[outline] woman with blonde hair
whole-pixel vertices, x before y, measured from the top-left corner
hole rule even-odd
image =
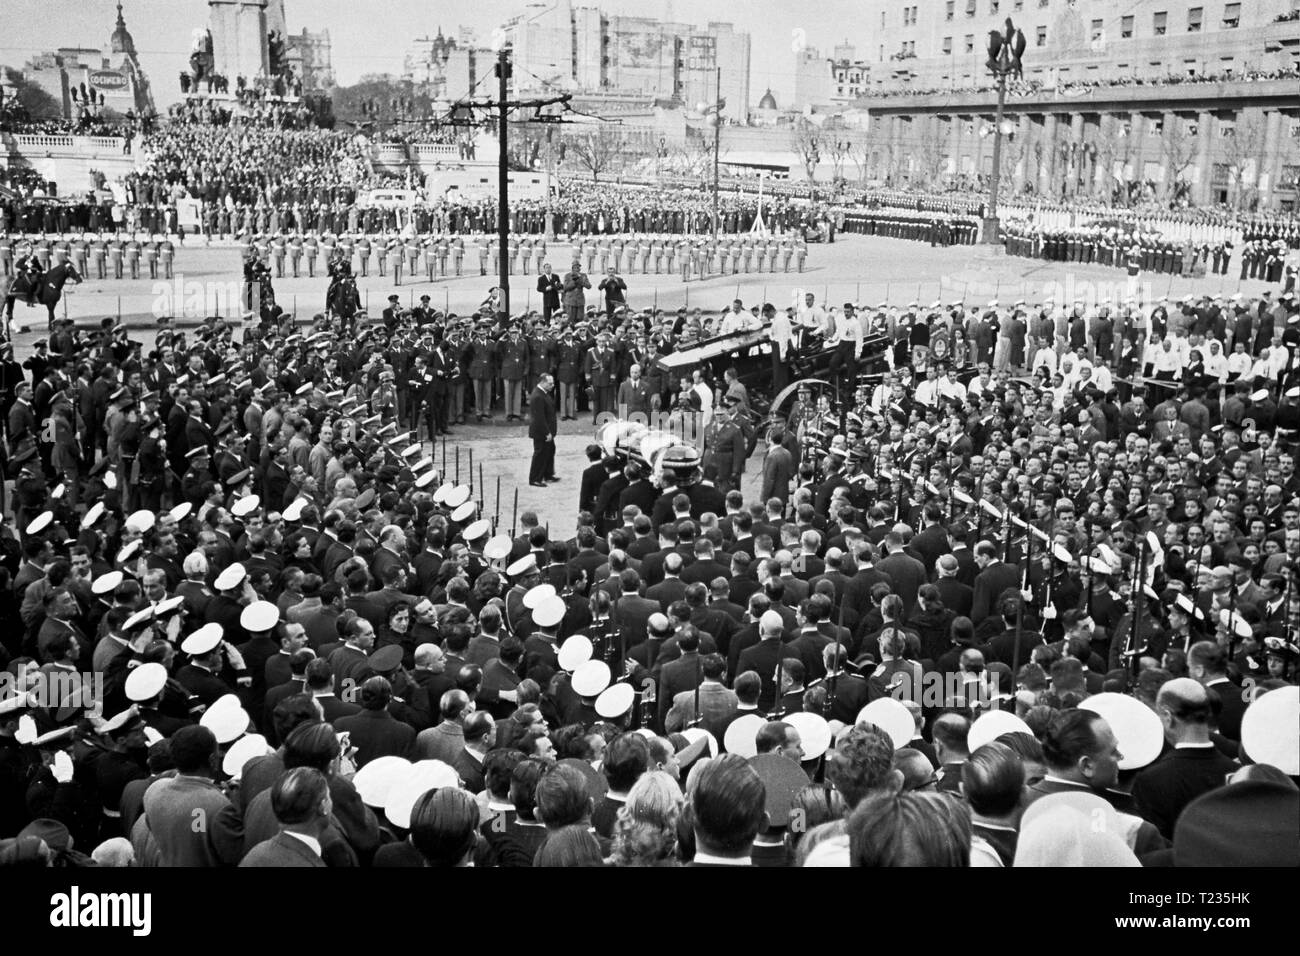
[[[610,861],[615,866],[676,866],[677,826],[684,803],[682,791],[671,775],[663,771],[652,771],[642,775],[632,787],[623,806],[619,809],[613,832],[613,843]]]

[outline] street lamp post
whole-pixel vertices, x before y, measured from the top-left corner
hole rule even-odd
[[[699,112],[712,118],[714,130],[713,167],[712,224],[712,241],[715,247],[718,241],[719,223],[719,176],[720,154],[720,134],[722,122],[721,111],[726,107],[726,101],[721,96],[721,68],[717,67],[715,85],[717,94],[712,105],[701,102],[698,106]]]
[[[997,103],[994,130],[994,143],[989,201],[983,224],[983,241],[988,244],[1000,243],[1000,234],[997,210],[998,194],[1000,186],[1000,169],[1003,119],[1007,80],[1008,76],[1020,77],[1022,73],[1022,58],[1026,43],[1023,33],[1014,26],[1009,17],[1006,22],[1005,32],[990,30],[987,47],[989,56],[986,66],[997,80]]]

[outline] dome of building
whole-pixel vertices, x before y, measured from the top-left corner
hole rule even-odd
[[[758,109],[763,110],[777,110],[778,106],[770,88],[768,88],[758,105]]]
[[[134,57],[135,51],[133,39],[124,22],[121,3],[117,3],[117,19],[115,29],[111,38],[111,53],[116,54],[124,54]]]

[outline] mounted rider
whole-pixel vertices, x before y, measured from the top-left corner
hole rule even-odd
[[[25,243],[25,252],[21,252],[14,264],[14,291],[21,289],[28,305],[37,305],[39,291],[44,275],[44,269],[39,258],[36,254],[34,248],[30,243]]]

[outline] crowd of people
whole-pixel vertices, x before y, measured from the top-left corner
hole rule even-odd
[[[0,345],[0,386],[13,519],[0,528],[0,653],[8,676],[0,696],[0,862],[9,865],[265,866],[902,865],[1296,865],[1297,745],[1300,374],[1300,313],[1292,292],[1107,306],[1063,303],[874,307],[732,308],[716,316],[628,308],[620,282],[601,281],[604,312],[587,307],[581,262],[539,280],[545,314],[447,316],[428,305],[297,325],[271,307],[243,332],[219,318],[184,332],[163,321],[150,348],[110,320],[89,337],[65,322],[22,360]],[[534,483],[573,482],[576,512],[507,514],[469,462],[463,476],[427,444],[469,415],[493,414],[498,402],[535,440]],[[708,363],[665,375],[663,360],[698,343],[766,329],[776,375],[809,338],[833,355],[829,389],[805,382],[784,397]],[[642,430],[592,444],[585,471],[545,455],[559,425],[584,407],[594,415],[672,409],[694,441]],[[887,345],[876,368],[862,346],[877,337]],[[214,825],[189,827],[196,806]]]
[[[1009,97],[1036,97],[1046,93],[1058,93],[1068,95],[1090,90],[1120,87],[1159,87],[1194,84],[1212,84],[1230,82],[1257,82],[1300,78],[1300,68],[1291,67],[1272,70],[1226,70],[1210,73],[1202,72],[1170,73],[1162,76],[1118,75],[1087,79],[1030,77],[1013,79],[1006,87]],[[872,96],[931,96],[956,93],[995,93],[998,87],[993,81],[943,87],[921,87],[903,86],[873,90]]]

